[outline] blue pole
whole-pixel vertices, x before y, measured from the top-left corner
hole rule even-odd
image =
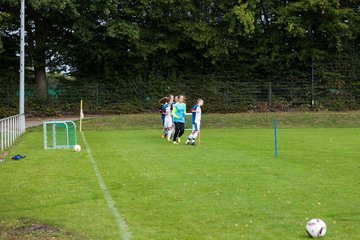
[[[275,157],[278,157],[278,150],[277,135],[277,121],[278,120],[274,119],[274,153]]]

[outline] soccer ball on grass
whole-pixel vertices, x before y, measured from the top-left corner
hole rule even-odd
[[[80,152],[81,150],[81,146],[79,145],[75,145],[73,148],[74,151],[76,152]]]
[[[309,236],[313,238],[323,237],[326,233],[326,226],[325,222],[320,219],[312,219],[307,223],[306,228],[306,230]]]

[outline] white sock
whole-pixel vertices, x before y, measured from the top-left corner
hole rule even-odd
[[[172,131],[173,130],[169,130],[168,132],[167,130],[167,138],[170,139],[171,139]]]

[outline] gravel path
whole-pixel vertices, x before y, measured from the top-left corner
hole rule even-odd
[[[68,117],[61,117],[43,118],[26,118],[26,128],[28,128],[40,125],[45,121],[53,121],[51,120],[62,121],[68,120],[71,121],[77,120],[80,118],[76,117],[72,117],[70,116]]]
[[[45,121],[63,121],[67,120],[70,121],[74,121],[79,120],[79,116],[67,116],[65,117],[27,117],[26,120],[26,128],[28,128],[40,125]],[[104,115],[86,115],[84,119],[94,118],[99,117]],[[110,114],[109,116],[111,116]]]

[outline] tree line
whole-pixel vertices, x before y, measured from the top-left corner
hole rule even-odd
[[[36,83],[38,94],[46,96],[49,82],[53,79],[68,81],[108,83],[116,86],[117,82],[164,87],[170,81],[190,82],[204,76],[212,77],[222,81],[233,81],[264,82],[275,81],[300,82],[310,78],[312,64],[321,62],[338,66],[339,72],[346,71],[345,78],[331,77],[326,79],[326,84],[337,86],[360,83],[359,73],[360,25],[360,4],[358,0],[248,0],[127,0],[26,0],[26,49],[27,83]],[[0,84],[4,86],[18,81],[19,16],[20,0],[0,0]],[[331,75],[335,69],[324,66],[318,68],[324,76]]]

